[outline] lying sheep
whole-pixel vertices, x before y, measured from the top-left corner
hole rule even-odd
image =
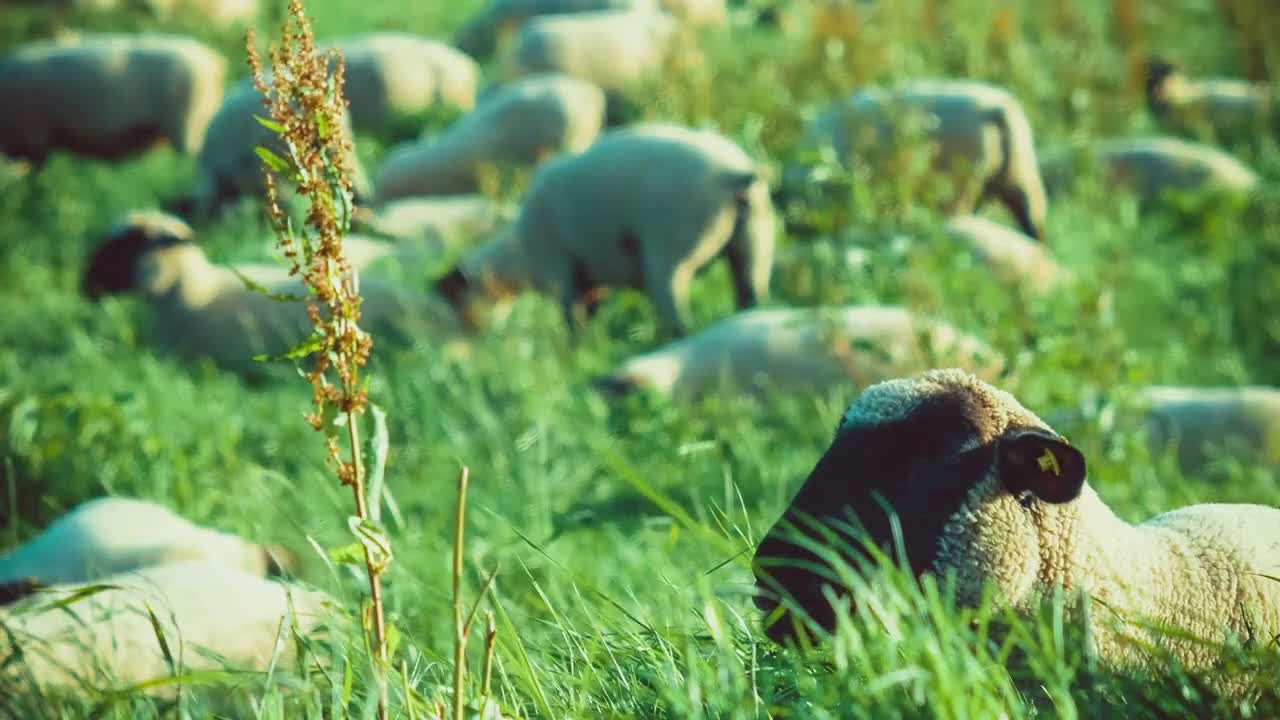
[[[1036,242],[1028,236],[982,217],[971,215],[949,217],[945,227],[947,234],[970,247],[977,259],[988,267],[1001,282],[1025,288],[1033,293],[1046,293],[1072,279],[1072,274],[1054,259],[1045,245]]]
[[[461,52],[443,43],[407,33],[393,32],[377,32],[350,37],[327,45],[323,50],[331,48],[341,52],[345,65],[345,95],[349,103],[353,129],[362,132],[383,132],[388,122],[396,116],[421,113],[437,106],[450,106],[466,111],[474,108],[481,71],[476,62]]]
[[[485,96],[476,108],[435,139],[403,146],[392,150],[377,173],[374,184],[378,203],[409,196],[474,193],[478,188],[485,168],[494,166],[531,167],[553,154],[582,151],[595,140],[603,124],[605,99],[601,90],[586,82],[558,74],[547,74],[516,81]]]
[[[460,49],[473,57],[482,58],[487,57],[495,51],[503,38],[519,30],[526,21],[532,18],[545,15],[577,13],[604,10],[643,10],[652,11],[658,9],[657,0],[490,0],[487,6],[466,22],[455,35],[454,44]]]
[[[116,497],[104,497],[78,505],[21,546],[0,555],[0,585],[29,578],[43,585],[62,583],[93,582],[105,576],[126,572],[147,566],[182,560],[198,560],[233,567],[257,576],[276,575],[297,570],[297,558],[282,547],[257,545],[230,534],[197,525],[167,508],[149,501]]]
[[[91,688],[128,687],[185,672],[226,668],[261,673],[298,661],[293,635],[318,637],[321,625],[332,624],[334,603],[325,593],[266,580],[218,563],[191,561],[157,565],[102,578],[101,585],[111,586],[58,608],[47,605],[79,590],[78,584],[50,587],[51,596],[38,595],[0,609],[0,655],[6,659],[0,671],[0,684],[7,698],[38,697],[52,690],[76,692]],[[146,694],[171,698],[177,690],[173,684],[162,683],[140,689]],[[170,653],[176,668],[165,657]]]
[[[561,157],[543,165],[533,178],[518,218],[508,233],[476,251],[438,281],[435,288],[468,319],[478,292],[501,297],[531,286],[560,300],[570,332],[574,333],[574,307],[605,287],[644,289],[656,306],[662,331],[684,336],[689,325],[688,295],[694,274],[722,253],[729,261],[739,310],[767,300],[774,244],[775,221],[767,187],[752,160],[741,148],[719,134],[663,124],[645,124],[610,132],[582,155]],[[594,300],[585,307],[590,318],[596,306]]]
[[[193,39],[170,35],[85,34],[71,39],[37,42],[19,47],[0,61],[0,102],[6,109],[0,116],[0,152],[40,165],[51,152],[63,150],[105,159],[121,159],[166,141],[180,153],[195,154],[202,146],[208,126],[223,97],[226,61],[213,49]]]
[[[311,334],[312,329],[304,301],[307,295],[300,279],[278,265],[215,266],[191,240],[190,230],[180,227],[180,221],[151,214],[132,214],[101,239],[84,272],[82,291],[93,301],[104,295],[140,291],[154,308],[160,344],[187,361],[207,357],[219,366],[248,376],[266,370],[254,355],[280,355]],[[361,327],[378,340],[406,341],[409,329],[422,329],[432,333],[449,333],[457,322],[445,306],[428,296],[414,294],[361,277]],[[240,274],[274,294],[292,298],[282,302],[247,288]]]
[[[1003,360],[983,343],[942,322],[924,319],[903,308],[886,306],[851,306],[839,308],[759,309],[737,314],[683,340],[628,360],[612,374],[597,381],[597,387],[616,396],[643,388],[680,401],[694,401],[728,383],[738,392],[800,391],[821,392],[851,384],[862,387],[882,380],[944,364],[961,364],[993,380],[1004,371]]]
[[[1135,408],[1144,419],[1152,453],[1161,453],[1173,446],[1182,469],[1186,472],[1199,472],[1217,455],[1229,454],[1247,462],[1256,462],[1269,467],[1280,468],[1280,389],[1256,386],[1199,388],[1166,386],[1151,386],[1140,392]]]
[[[1147,138],[1102,140],[1094,142],[1087,151],[1102,171],[1109,188],[1118,188],[1133,191],[1145,205],[1153,205],[1167,192],[1191,192],[1221,195],[1246,195],[1252,192],[1259,182],[1258,174],[1230,155],[1214,147],[1170,137]],[[1051,192],[1057,193],[1071,180],[1074,162],[1069,153],[1060,151],[1047,157],[1044,166],[1044,173]]]
[[[935,370],[913,378],[887,381],[867,389],[843,415],[832,444],[758,548],[754,566],[761,595],[756,602],[772,622],[767,634],[780,643],[793,634],[792,604],[830,631],[837,614],[822,593],[827,582],[816,574],[826,563],[789,528],[815,539],[821,537],[811,520],[852,542],[855,571],[865,543],[896,552],[887,505],[897,517],[906,559],[915,575],[954,576],[957,604],[972,607],[980,602],[985,584],[995,586],[997,603],[1030,612],[1057,587],[1099,602],[1097,612],[1087,612],[1086,626],[1099,659],[1112,666],[1134,668],[1150,663],[1143,643],[1164,645],[1190,668],[1206,667],[1217,657],[1214,648],[1179,635],[1162,635],[1136,624],[1150,621],[1215,643],[1230,635],[1267,645],[1280,628],[1280,562],[1280,509],[1255,505],[1196,505],[1167,513],[1134,526],[1118,518],[1087,483],[1086,457],[1011,396],[960,370]],[[779,607],[779,593],[793,599]]]
[[[817,117],[802,139],[802,148],[813,152],[830,146],[845,165],[867,164],[876,172],[884,172],[885,150],[913,139],[899,129],[915,118],[927,121],[918,129],[935,146],[931,156],[935,170],[955,174],[959,181],[950,209],[955,214],[971,213],[990,197],[998,198],[1013,215],[1021,231],[1043,243],[1047,202],[1029,121],[1017,100],[1003,89],[976,82],[933,80],[912,82],[892,90],[877,88],[861,91]],[[812,182],[812,171],[802,163],[792,162],[784,169],[783,188],[788,193],[798,192]]]
[[[1188,130],[1200,125],[1210,128],[1216,138],[1228,138],[1263,128],[1276,119],[1278,104],[1269,87],[1265,84],[1227,78],[1192,79],[1166,61],[1154,57],[1148,62],[1146,88],[1148,106],[1153,115],[1179,129]]]

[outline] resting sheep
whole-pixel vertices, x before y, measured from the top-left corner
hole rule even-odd
[[[1212,646],[1138,627],[1137,621],[1153,622],[1216,643],[1233,636],[1265,645],[1280,629],[1280,513],[1280,509],[1256,505],[1196,505],[1169,512],[1134,526],[1116,516],[1088,485],[1085,456],[1011,396],[960,370],[935,370],[916,377],[883,382],[864,391],[842,417],[832,443],[779,520],[757,548],[754,566],[760,591],[757,603],[769,618],[768,635],[780,643],[793,634],[792,604],[829,631],[836,623],[835,611],[822,593],[827,581],[815,573],[830,561],[796,544],[801,534],[817,540],[813,521],[851,542],[855,572],[865,554],[863,542],[896,554],[887,506],[898,517],[906,560],[915,575],[954,576],[957,603],[971,608],[980,601],[985,584],[995,587],[997,603],[1030,613],[1057,587],[1098,601],[1098,611],[1086,611],[1086,627],[1098,658],[1111,666],[1129,669],[1152,665],[1142,641],[1164,646],[1192,670],[1211,665],[1217,656]],[[779,592],[795,600],[778,605]]]
[[[694,401],[716,390],[726,381],[737,391],[761,394],[772,391],[822,392],[851,384],[860,388],[893,377],[945,364],[964,365],[993,380],[1005,369],[1001,357],[981,342],[942,322],[924,319],[903,308],[888,306],[852,306],[835,308],[758,309],[737,314],[694,335],[654,351],[627,360],[614,373],[596,381],[597,387],[616,396],[643,388],[680,401]]]
[[[487,6],[463,24],[455,35],[454,44],[460,49],[473,57],[482,58],[489,56],[497,49],[503,37],[518,31],[527,20],[538,16],[608,10],[657,10],[657,0],[490,0]]]
[[[61,149],[103,159],[120,159],[167,141],[177,152],[195,154],[202,146],[208,126],[222,99],[227,62],[215,50],[193,39],[172,35],[103,33],[23,45],[0,60],[0,103],[6,108],[0,115],[0,152],[40,165],[50,153]]]
[[[1173,445],[1183,472],[1198,472],[1217,455],[1224,454],[1273,468],[1280,468],[1280,389],[1257,386],[1229,387],[1201,387],[1149,386],[1138,395],[1134,409],[1145,424],[1151,451],[1161,453]]]
[[[582,155],[560,157],[543,165],[534,175],[519,216],[509,232],[471,254],[437,282],[436,289],[469,320],[476,294],[484,292],[501,299],[529,286],[559,299],[571,334],[574,330],[574,307],[604,288],[635,288],[645,290],[656,307],[662,332],[684,336],[689,326],[688,295],[695,273],[723,253],[728,260],[739,310],[767,300],[776,228],[767,187],[751,158],[738,146],[719,134],[663,124],[646,124],[609,132]],[[596,308],[594,300],[585,307],[589,318]]]
[[[949,217],[945,227],[946,234],[970,247],[979,261],[986,265],[1001,282],[1024,288],[1033,293],[1045,293],[1069,281],[1073,275],[1055,260],[1046,246],[1017,231],[982,217],[971,215]]]
[[[392,150],[377,173],[374,184],[378,203],[409,196],[462,194],[473,193],[478,189],[484,168],[493,166],[530,167],[555,154],[582,151],[595,140],[603,124],[605,100],[602,91],[587,82],[556,74],[547,74],[516,81],[485,96],[473,110],[436,138],[401,146]]]
[[[1146,91],[1148,106],[1153,115],[1179,129],[1187,130],[1202,126],[1210,129],[1216,138],[1225,139],[1274,126],[1267,123],[1275,122],[1280,105],[1266,84],[1226,78],[1192,79],[1168,62],[1153,58],[1148,62]]]
[[[231,267],[212,264],[198,246],[190,242],[190,230],[175,219],[150,213],[129,215],[102,239],[89,261],[83,279],[83,292],[94,301],[104,295],[140,291],[154,308],[160,344],[187,361],[207,357],[221,367],[251,376],[265,370],[263,363],[252,360],[255,355],[279,355],[312,334],[305,302],[306,292],[299,279],[282,266],[245,264]],[[445,306],[431,297],[407,292],[361,277],[361,327],[379,340],[409,340],[410,328],[447,334],[457,322]],[[296,298],[282,302],[247,288],[237,272],[271,292]]]
[[[87,687],[103,689],[124,688],[183,672],[227,668],[262,673],[279,663],[282,669],[298,659],[293,634],[317,636],[321,624],[332,624],[334,602],[322,592],[265,580],[222,564],[193,561],[157,565],[102,578],[99,584],[113,586],[69,603],[63,608],[45,606],[80,589],[78,584],[53,586],[49,598],[44,592],[0,609],[0,658],[0,690],[6,698],[38,697],[52,690],[80,691]],[[160,684],[141,690],[146,694],[170,697],[176,692],[173,684]],[[165,659],[171,652],[176,669]],[[166,638],[163,649],[157,634]]]
[[[1041,242],[1045,242],[1044,227],[1048,201],[1038,165],[1031,126],[1019,102],[1005,90],[983,83],[946,80],[930,80],[911,82],[891,90],[876,88],[860,91],[817,117],[800,142],[803,149],[814,152],[829,146],[847,167],[865,163],[874,173],[886,173],[887,151],[915,138],[900,129],[914,118],[926,121],[918,129],[935,147],[930,158],[936,171],[955,175],[959,181],[949,209],[954,214],[972,213],[988,198],[998,198],[1012,215],[1021,231]],[[799,192],[812,182],[812,171],[804,163],[792,162],[784,169],[783,190],[788,194]]]
[[[178,560],[197,560],[224,565],[258,576],[279,575],[286,571],[296,572],[297,559],[282,547],[257,545],[230,534],[197,525],[167,508],[152,502],[120,497],[106,497],[86,502],[74,508],[22,545],[0,555],[0,586],[29,578],[43,585],[95,581],[105,576]]]

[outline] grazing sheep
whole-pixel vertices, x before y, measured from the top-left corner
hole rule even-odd
[[[933,167],[940,172],[956,173],[959,183],[949,210],[957,214],[973,212],[990,197],[998,198],[1013,216],[1022,231],[1043,243],[1047,202],[1029,122],[1019,102],[1005,90],[983,83],[945,80],[912,81],[893,90],[876,88],[860,91],[818,117],[803,137],[801,146],[813,152],[829,145],[844,164],[866,163],[882,173],[885,151],[913,138],[897,129],[923,113],[921,132],[934,144]],[[798,192],[811,182],[811,170],[800,163],[790,163],[784,170],[783,186],[787,193]]]
[[[202,147],[206,130],[223,97],[226,61],[213,49],[193,39],[173,35],[101,33],[23,45],[0,60],[0,101],[6,108],[0,115],[0,152],[39,164],[52,152],[60,149],[105,159],[120,159],[166,141],[179,152],[193,154]]]
[[[518,31],[527,20],[538,16],[606,10],[643,10],[652,11],[658,9],[657,0],[490,0],[487,6],[464,24],[455,35],[454,44],[460,49],[473,57],[482,58],[487,57],[495,51],[504,37]]]
[[[80,691],[89,688],[127,687],[185,672],[225,668],[262,673],[281,662],[284,668],[298,659],[293,635],[318,637],[321,625],[333,623],[335,603],[323,592],[266,580],[218,563],[185,561],[152,566],[103,578],[100,583],[111,587],[78,599],[61,608],[45,606],[80,589],[80,585],[55,585],[52,597],[34,596],[0,609],[0,653],[5,659],[0,678],[7,697],[38,696],[51,690]],[[161,684],[144,689],[144,693],[169,698],[177,691],[173,684]],[[171,653],[175,669],[165,658]]]
[[[1000,281],[1025,288],[1034,293],[1047,292],[1071,280],[1072,274],[1056,262],[1046,246],[1017,231],[979,216],[965,215],[949,218],[944,229],[950,236],[970,247],[979,261],[986,265]]]
[[[985,584],[995,587],[997,601],[1020,611],[1032,611],[1057,587],[1098,601],[1098,611],[1086,613],[1090,638],[1100,660],[1115,667],[1132,668],[1151,663],[1142,643],[1164,645],[1191,668],[1208,666],[1216,657],[1213,647],[1140,627],[1138,621],[1152,622],[1217,643],[1231,635],[1265,644],[1280,631],[1280,583],[1265,576],[1280,577],[1280,509],[1255,505],[1197,505],[1169,512],[1137,525],[1128,524],[1103,503],[1086,480],[1086,457],[1010,395],[960,370],[935,370],[913,378],[887,381],[867,389],[843,415],[831,445],[758,548],[754,565],[761,594],[756,602],[773,622],[767,633],[780,643],[793,633],[789,603],[778,607],[779,590],[824,628],[833,629],[836,617],[817,572],[825,563],[810,547],[802,549],[792,528],[824,544],[812,521],[852,542],[855,570],[865,542],[894,552],[893,525],[897,523],[911,572],[943,577],[954,573],[957,604],[971,607],[979,603]],[[886,506],[897,516],[892,524]]]
[[[172,226],[179,221],[146,213],[130,215],[103,238],[88,263],[83,280],[83,292],[93,301],[105,295],[140,290],[154,308],[160,344],[184,359],[210,358],[218,366],[247,375],[256,375],[266,370],[254,355],[280,355],[311,334],[311,325],[303,299],[308,295],[299,277],[289,275],[287,268],[275,265],[215,266],[190,239],[190,230]],[[450,332],[457,322],[447,308],[432,297],[407,292],[361,277],[361,327],[379,340],[408,341],[410,327],[436,334]],[[274,294],[294,298],[283,302],[247,288],[237,272]]]
[[[381,132],[394,116],[420,113],[437,106],[452,106],[468,112],[474,107],[481,70],[474,60],[451,46],[407,33],[377,32],[346,38],[325,47],[340,50],[345,64],[345,94],[348,100],[353,128],[361,132]]]
[[[283,548],[253,544],[233,535],[197,525],[167,508],[149,501],[117,497],[104,497],[80,504],[22,545],[0,555],[0,585],[29,578],[43,585],[95,581],[104,576],[131,571],[142,567],[181,560],[198,560],[225,565],[259,576],[296,572],[297,557]]]
[[[533,177],[519,217],[508,233],[476,251],[438,281],[435,288],[468,319],[477,289],[499,297],[530,286],[559,299],[572,335],[574,306],[605,287],[644,289],[656,306],[661,327],[667,334],[684,335],[689,325],[688,295],[694,274],[722,253],[728,258],[739,310],[767,300],[774,245],[774,216],[767,188],[752,160],[740,147],[717,133],[661,124],[646,124],[609,132],[582,155],[561,157],[543,165]],[[594,300],[585,307],[589,318],[595,310]]]
[[[392,150],[378,172],[374,183],[379,203],[406,196],[474,193],[479,188],[482,171],[489,166],[531,167],[557,153],[582,151],[595,140],[603,124],[605,100],[602,91],[589,83],[558,74],[547,74],[516,81],[485,96],[476,107],[436,139],[401,146]]]
[[[401,240],[414,241],[428,241],[437,244],[440,250],[465,246],[477,238],[495,233],[499,227],[509,220],[507,210],[492,199],[480,194],[430,197],[412,197],[392,201],[376,209],[359,208],[354,219],[367,231]]]
[[[1173,445],[1182,470],[1189,472],[1200,471],[1216,454],[1227,452],[1248,462],[1254,462],[1280,469],[1280,389],[1255,386],[1195,388],[1191,387],[1152,386],[1144,389],[1137,400],[1137,405],[1144,419],[1152,451],[1159,454]]]
[[[1109,187],[1125,188],[1135,193],[1145,205],[1155,204],[1164,193],[1171,191],[1233,195],[1251,193],[1259,181],[1258,174],[1230,155],[1214,147],[1170,137],[1101,140],[1094,142],[1088,151],[1103,172]],[[1051,192],[1056,193],[1069,182],[1072,174],[1073,159],[1069,153],[1059,151],[1045,159],[1044,174]]]
[[[896,376],[946,364],[964,365],[993,380],[1005,369],[1001,358],[983,343],[942,322],[926,320],[903,308],[886,306],[853,306],[834,308],[760,309],[739,313],[685,339],[627,361],[611,375],[597,381],[597,387],[615,396],[644,388],[681,401],[695,401],[728,381],[736,391],[760,394],[771,391],[823,391],[851,384],[862,387]]]
[[[1226,78],[1192,79],[1170,63],[1159,59],[1153,59],[1148,62],[1146,87],[1148,106],[1152,114],[1180,129],[1187,130],[1202,124],[1211,129],[1215,137],[1227,138],[1267,127],[1267,123],[1275,119],[1277,112],[1277,101],[1266,84]]]

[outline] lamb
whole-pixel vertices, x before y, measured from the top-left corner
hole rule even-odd
[[[1148,106],[1153,115],[1173,126],[1187,131],[1201,125],[1210,129],[1215,137],[1225,139],[1265,127],[1276,120],[1278,103],[1266,84],[1225,78],[1191,79],[1169,62],[1153,57],[1148,63],[1146,89]]]
[[[871,305],[824,308],[755,309],[730,317],[692,336],[626,361],[612,374],[597,381],[597,388],[616,396],[644,388],[685,403],[698,400],[728,381],[736,391],[760,395],[772,391],[824,392],[853,383],[857,387],[946,363],[961,364],[993,380],[1004,371],[1003,359],[983,343],[940,321],[925,319],[901,307]]]
[[[345,65],[345,93],[349,102],[352,126],[357,132],[381,132],[394,116],[420,113],[437,106],[451,106],[468,112],[475,106],[480,70],[476,62],[462,52],[440,42],[401,32],[376,32],[351,37],[329,44],[321,50],[335,49],[341,52]]]
[[[230,534],[197,525],[162,505],[142,500],[118,497],[104,497],[78,505],[21,546],[0,555],[0,586],[30,578],[41,585],[94,582],[106,576],[127,572],[148,566],[183,560],[198,560],[238,569],[256,576],[279,575],[298,571],[298,558],[282,547],[257,545]]]
[[[1145,425],[1152,453],[1161,453],[1173,445],[1180,465],[1184,472],[1199,472],[1218,454],[1226,452],[1243,460],[1280,469],[1280,389],[1258,386],[1226,387],[1203,387],[1151,386],[1143,389],[1137,398],[1135,410]]]
[[[6,657],[0,679],[6,698],[38,698],[51,690],[78,692],[86,688],[128,687],[183,672],[228,668],[262,673],[277,665],[284,668],[298,659],[292,635],[320,637],[322,625],[331,625],[341,616],[331,611],[338,606],[323,592],[266,580],[220,563],[185,561],[152,566],[103,578],[101,584],[112,587],[76,600],[63,608],[44,606],[55,599],[30,598],[0,609],[0,654]],[[146,694],[171,698],[177,688],[164,683],[143,689]],[[76,584],[51,587],[56,596],[67,596],[81,588]],[[171,652],[176,669],[165,659]],[[163,635],[167,647],[162,647],[157,635]]]
[[[949,217],[945,227],[946,234],[969,246],[978,260],[990,268],[994,275],[1003,282],[1025,288],[1033,294],[1046,293],[1072,280],[1074,276],[1056,261],[1045,246],[1016,231],[982,217],[971,215]]]
[[[589,83],[559,74],[545,74],[516,81],[485,96],[474,110],[460,119],[442,135],[432,140],[400,146],[391,151],[375,178],[377,204],[408,196],[464,194],[477,192],[484,168],[491,166],[532,167],[553,154],[582,152],[595,140],[603,125],[605,102],[603,91]]]
[[[492,54],[505,36],[515,32],[529,19],[540,16],[606,10],[621,10],[652,11],[658,9],[657,0],[490,0],[488,5],[464,24],[455,35],[454,45],[473,57],[484,58]]]
[[[884,149],[910,137],[896,138],[913,114],[923,113],[929,121],[921,130],[936,147],[932,159],[937,172],[956,173],[959,183],[949,211],[955,214],[973,213],[991,196],[1000,199],[1025,234],[1045,243],[1046,192],[1038,164],[1031,126],[1019,102],[1005,90],[983,83],[948,80],[921,80],[892,89],[874,88],[860,91],[817,117],[801,140],[802,149],[817,151],[829,145],[844,164],[863,163],[882,173]],[[784,168],[783,192],[793,194],[812,182],[812,170],[794,161]]]
[[[40,165],[52,151],[65,150],[100,159],[118,160],[167,141],[178,153],[195,154],[202,146],[207,128],[222,99],[227,62],[215,50],[193,39],[173,35],[100,33],[26,44],[0,60],[0,102],[7,108],[0,116],[0,152]],[[85,104],[85,98],[94,98],[91,108]]]
[[[572,336],[575,307],[603,288],[633,288],[645,290],[656,307],[662,332],[682,337],[689,326],[688,295],[694,274],[722,253],[728,258],[739,310],[767,301],[774,246],[775,221],[767,186],[750,157],[733,142],[716,133],[663,124],[644,124],[609,132],[583,154],[551,160],[536,171],[517,220],[504,235],[477,250],[436,282],[436,290],[469,320],[477,291],[500,297],[531,287],[558,298]],[[598,306],[593,300],[585,305],[588,318]]]
[[[1256,505],[1205,504],[1181,508],[1133,526],[1116,516],[1087,483],[1086,457],[1012,396],[961,370],[949,369],[884,382],[865,390],[842,416],[832,443],[781,517],[758,546],[753,566],[760,592],[757,603],[773,622],[767,631],[773,640],[784,643],[798,628],[789,614],[799,609],[828,631],[835,626],[836,612],[822,594],[826,581],[817,574],[827,564],[802,537],[819,538],[818,527],[830,529],[856,545],[850,557],[857,572],[868,545],[896,552],[887,505],[898,518],[906,561],[916,576],[954,576],[958,605],[975,607],[987,583],[995,589],[998,604],[1029,613],[1058,586],[1074,597],[1099,601],[1099,612],[1085,611],[1083,621],[1098,660],[1117,669],[1157,669],[1141,642],[1166,647],[1190,669],[1205,668],[1216,658],[1214,648],[1186,638],[1186,633],[1215,643],[1234,637],[1265,644],[1280,632],[1280,584],[1265,576],[1280,577],[1280,509]],[[1168,636],[1136,625],[1139,620],[1184,632]],[[862,531],[845,522],[851,514]]]
[[[190,230],[175,219],[148,213],[130,214],[103,238],[87,264],[81,289],[91,301],[106,295],[140,290],[155,310],[159,343],[178,357],[191,361],[207,357],[220,367],[254,378],[266,371],[263,363],[253,360],[254,355],[280,355],[311,334],[311,325],[303,299],[307,294],[299,279],[282,266],[245,264],[234,266],[213,265],[191,238]],[[413,330],[423,330],[431,334],[449,334],[457,321],[443,304],[428,296],[413,294],[367,279],[361,279],[361,327],[380,340],[409,341]],[[272,293],[296,299],[282,302],[247,288],[241,275]]]

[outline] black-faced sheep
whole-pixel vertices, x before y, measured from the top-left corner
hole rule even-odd
[[[86,502],[74,508],[22,545],[0,555],[0,585],[29,578],[43,585],[94,581],[106,576],[175,561],[195,560],[226,565],[257,576],[277,575],[297,572],[297,558],[281,547],[256,545],[234,535],[197,525],[162,505],[130,498],[107,497]]]
[[[1139,393],[1133,410],[1136,416],[1143,419],[1152,452],[1161,453],[1173,446],[1183,472],[1197,472],[1219,454],[1280,469],[1280,389],[1257,386],[1229,387],[1199,387],[1149,386]]]
[[[887,151],[912,138],[900,128],[919,124],[918,130],[934,147],[931,158],[936,171],[955,175],[959,184],[948,209],[955,214],[971,213],[989,198],[999,198],[1025,233],[1043,243],[1047,200],[1036,154],[1031,126],[1020,103],[1004,89],[976,82],[931,80],[912,82],[893,89],[874,88],[858,92],[819,116],[808,129],[800,145],[811,152],[832,146],[837,157],[848,167],[865,164],[874,171],[884,171]],[[792,162],[784,169],[783,188],[787,194],[800,191],[810,182],[811,169],[803,163]]]
[[[212,264],[198,246],[190,242],[190,230],[175,219],[148,213],[130,215],[101,239],[84,272],[83,292],[94,301],[104,295],[140,291],[155,311],[159,344],[183,359],[210,358],[216,365],[247,375],[257,375],[266,368],[253,356],[282,354],[312,333],[304,299],[307,294],[298,277],[289,275],[285,267],[268,264],[246,264],[229,267]],[[361,327],[382,340],[408,340],[416,329],[449,334],[457,320],[445,305],[433,297],[408,292],[361,277]],[[281,301],[247,288],[240,275],[276,294],[296,299]]]
[[[477,292],[501,296],[530,286],[560,300],[571,334],[574,330],[574,307],[605,288],[644,289],[657,309],[662,331],[683,336],[689,327],[688,296],[695,273],[722,254],[728,258],[738,308],[745,309],[767,300],[774,245],[775,222],[767,187],[754,162],[738,145],[716,133],[663,124],[647,124],[609,132],[582,155],[564,156],[546,163],[535,173],[517,220],[507,233],[467,257],[436,283],[436,289],[468,318]],[[588,302],[588,317],[595,303]]]
[[[657,0],[490,0],[489,4],[464,23],[455,35],[454,44],[460,49],[473,57],[482,58],[489,56],[501,45],[504,38],[518,31],[527,20],[538,16],[608,10],[654,10],[658,9]]]
[[[437,138],[401,146],[392,150],[377,173],[374,183],[378,203],[409,196],[474,193],[479,187],[485,167],[532,167],[546,158],[559,153],[583,151],[597,138],[604,121],[605,97],[600,89],[584,81],[557,74],[547,74],[523,79],[502,87],[485,96],[473,110]]]
[[[1219,78],[1193,79],[1168,62],[1153,57],[1148,63],[1146,89],[1148,106],[1153,115],[1174,128],[1186,131],[1203,127],[1211,130],[1216,139],[1230,139],[1246,133],[1274,128],[1280,104],[1267,85],[1239,79]]]
[[[987,266],[998,280],[1007,284],[1024,288],[1032,293],[1045,293],[1069,281],[1074,276],[1055,260],[1046,246],[1017,231],[982,217],[971,215],[950,217],[944,226],[947,234],[967,245],[978,260]]]
[[[192,561],[161,564],[102,578],[100,584],[112,586],[74,601],[61,608],[46,605],[77,591],[82,585],[56,585],[41,593],[0,609],[0,655],[6,658],[0,677],[8,699],[56,690],[77,692],[87,688],[129,687],[182,672],[228,668],[261,673],[281,662],[285,668],[297,658],[292,634],[315,637],[321,625],[332,624],[334,602],[323,592],[266,580],[222,564]],[[175,686],[162,683],[143,690],[151,695],[172,696]],[[165,654],[171,654],[177,668],[170,666]],[[156,634],[164,635],[166,646],[162,646]]]
[[[1269,644],[1280,627],[1280,561],[1280,509],[1256,505],[1197,505],[1169,512],[1134,526],[1117,517],[1086,482],[1086,457],[1010,395],[960,370],[935,370],[913,378],[892,380],[866,389],[841,418],[833,442],[757,550],[754,566],[760,591],[757,602],[772,623],[766,632],[780,642],[795,633],[793,606],[829,630],[837,617],[823,590],[829,581],[818,574],[828,561],[797,541],[820,538],[815,522],[849,541],[855,571],[868,543],[897,554],[888,506],[896,516],[907,562],[915,575],[954,576],[957,604],[973,607],[987,586],[993,586],[998,602],[1020,611],[1031,611],[1057,587],[1095,600],[1105,609],[1086,613],[1091,644],[1101,661],[1119,667],[1143,667],[1151,656],[1129,636],[1166,647],[1191,668],[1209,665],[1217,655],[1213,647],[1176,635],[1162,635],[1139,625],[1140,621],[1177,629],[1211,642],[1237,638]],[[778,605],[780,595],[794,600]]]
[[[208,126],[222,99],[227,62],[216,51],[193,39],[168,35],[134,35],[103,33],[23,45],[0,60],[0,101],[6,109],[0,116],[0,152],[40,164],[52,151],[65,150],[106,159],[120,159],[166,141],[179,152],[193,154],[202,147]]]
[[[597,381],[597,387],[615,396],[643,388],[680,401],[694,401],[728,383],[735,391],[761,394],[774,391],[823,391],[846,386],[862,387],[894,377],[942,365],[963,365],[994,381],[1004,369],[1002,358],[981,342],[945,323],[920,317],[903,308],[888,306],[851,306],[830,308],[758,309],[734,315],[696,334],[659,349],[627,360],[613,373]]]

